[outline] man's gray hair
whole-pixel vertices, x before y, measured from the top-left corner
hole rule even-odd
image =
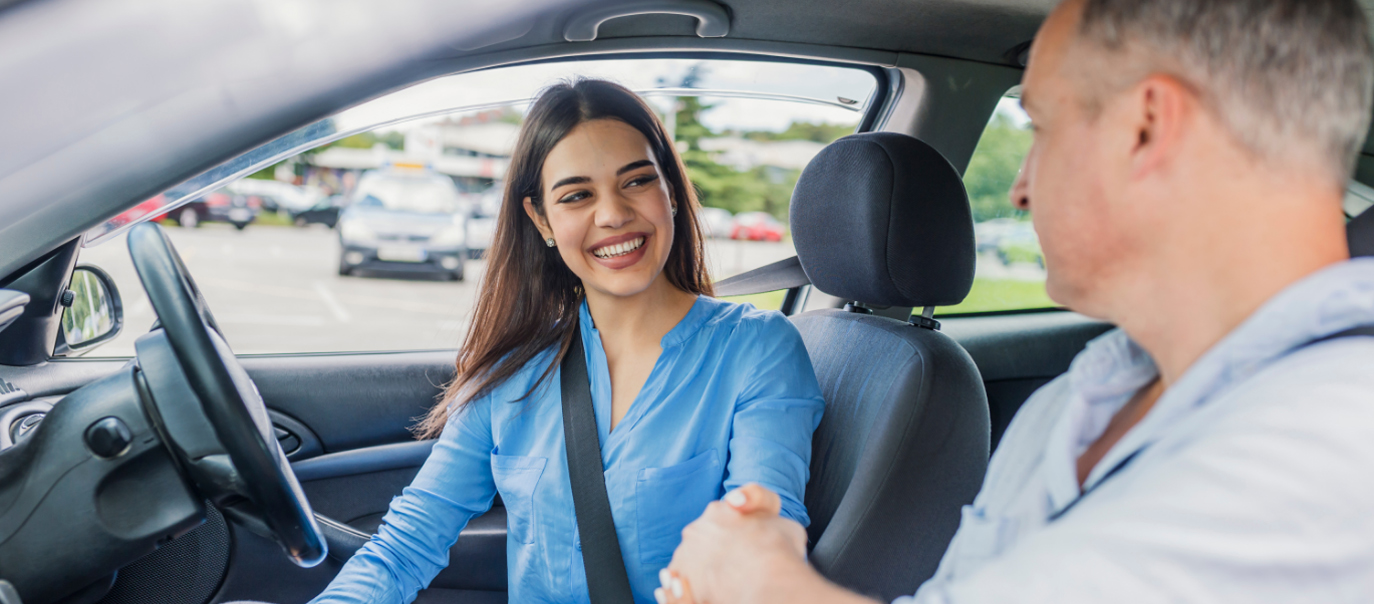
[[[1374,93],[1374,62],[1366,17],[1355,0],[1085,0],[1080,24],[1079,39],[1116,52],[1140,54],[1148,71],[1170,71],[1198,92],[1244,146],[1264,158],[1281,158],[1297,143],[1306,143],[1325,153],[1343,181],[1352,172],[1370,123],[1371,97]]]

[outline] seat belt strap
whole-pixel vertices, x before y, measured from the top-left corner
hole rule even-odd
[[[591,604],[635,604],[609,502],[587,367],[580,329],[575,324],[572,344],[561,362],[562,409],[568,469]]]
[[[793,256],[714,283],[715,296],[736,296],[790,289],[810,284],[810,280],[803,269],[798,257]]]

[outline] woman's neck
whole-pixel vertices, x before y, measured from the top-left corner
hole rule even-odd
[[[679,289],[672,284],[662,274],[647,290],[632,296],[613,296],[587,288],[588,310],[606,348],[620,350],[632,350],[647,346],[657,348],[662,338],[687,315],[696,300],[697,295]]]

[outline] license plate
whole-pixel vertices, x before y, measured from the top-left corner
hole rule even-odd
[[[252,215],[248,209],[240,208],[235,208],[228,211],[229,220],[239,222],[245,222],[251,219]]]
[[[380,260],[395,262],[422,262],[426,260],[426,250],[417,246],[386,246],[378,249],[377,256]]]

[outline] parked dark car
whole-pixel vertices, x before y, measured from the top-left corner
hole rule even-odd
[[[198,228],[202,222],[223,222],[231,224],[241,230],[254,221],[262,205],[261,199],[254,195],[232,194],[221,189],[207,194],[160,216],[156,219],[172,218],[183,228]],[[182,187],[177,187],[164,194],[165,198],[177,198],[189,193]]]
[[[322,224],[330,228],[334,228],[338,221],[340,213],[346,203],[346,197],[342,195],[333,195],[324,199],[307,209],[296,211],[288,211],[294,225],[298,227],[304,227],[310,224]]]

